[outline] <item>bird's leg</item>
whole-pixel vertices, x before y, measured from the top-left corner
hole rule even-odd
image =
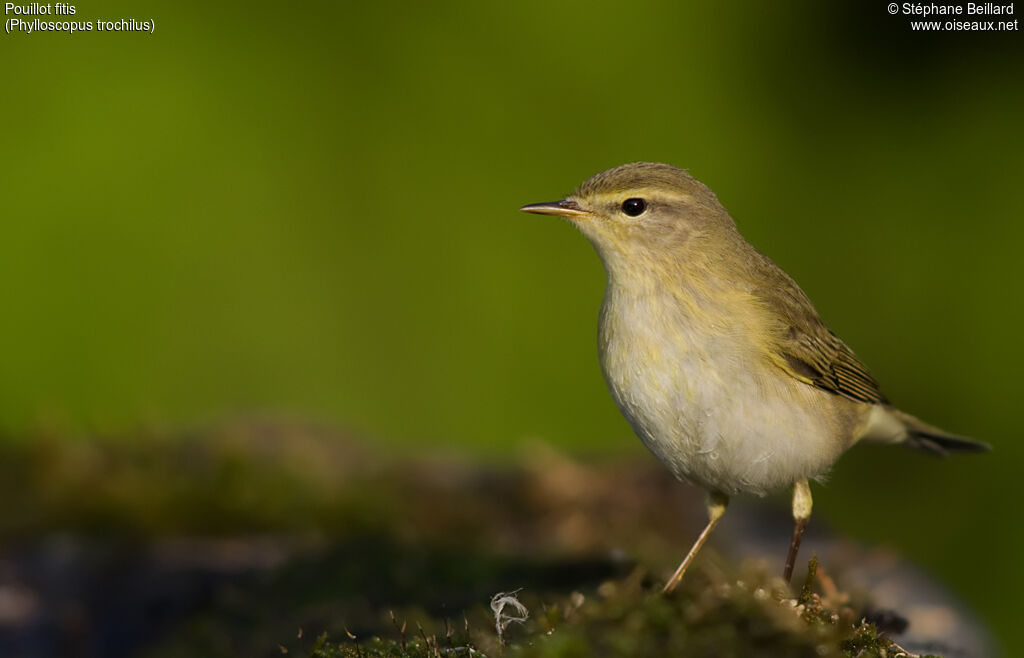
[[[709,518],[708,523],[683,561],[663,588],[663,593],[668,594],[675,590],[679,584],[685,572],[723,514],[728,504],[728,497],[723,494],[712,492],[708,496],[707,507]]]
[[[812,497],[807,479],[801,479],[794,484],[793,505],[794,528],[790,546],[784,569],[784,579],[790,583],[797,555],[803,535],[811,514],[812,506]]]

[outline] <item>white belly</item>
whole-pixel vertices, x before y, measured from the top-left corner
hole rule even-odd
[[[727,322],[698,329],[688,317],[658,315],[645,308],[645,302],[632,302],[628,308],[613,308],[606,302],[601,323],[602,367],[616,403],[644,443],[678,477],[726,494],[745,492],[761,495],[803,478],[823,475],[846,446],[826,412],[833,397],[773,369],[746,339],[745,330]]]

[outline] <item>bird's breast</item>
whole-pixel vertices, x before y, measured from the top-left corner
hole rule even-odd
[[[778,376],[755,341],[760,329],[748,324],[754,316],[739,309],[682,301],[671,291],[650,291],[637,295],[609,286],[601,309],[599,348],[603,372],[615,402],[643,442],[676,476],[724,493],[753,492],[759,494],[824,471],[837,455],[822,448],[830,445],[829,431],[813,408],[824,399],[811,387]]]

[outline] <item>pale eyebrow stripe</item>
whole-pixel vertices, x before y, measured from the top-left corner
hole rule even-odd
[[[628,198],[641,198],[650,203],[669,206],[676,205],[692,205],[695,196],[685,192],[677,193],[658,188],[646,187],[637,189],[602,193],[593,198],[599,203],[618,203]],[[577,198],[582,198],[574,195]]]

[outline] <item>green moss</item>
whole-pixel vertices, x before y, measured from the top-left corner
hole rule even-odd
[[[813,592],[818,565],[818,556],[814,554],[808,564],[807,575],[798,600],[798,604],[806,604],[811,598]]]
[[[313,658],[467,656],[554,658],[649,655],[894,658],[899,649],[846,605],[823,599],[816,591],[817,559],[812,559],[798,597],[784,583],[751,567],[722,564],[706,549],[675,595],[666,597],[635,563],[661,572],[665,555],[676,556],[693,533],[677,516],[684,494],[666,473],[617,465],[586,467],[543,450],[506,469],[428,462],[388,462],[331,435],[259,424],[175,438],[152,436],[143,441],[96,440],[88,443],[43,440],[0,448],[0,496],[10,503],[0,523],[0,540],[21,540],[54,531],[131,541],[142,556],[150,544],[183,537],[268,537],[282,556],[268,566],[218,577],[209,598],[140,652],[149,658],[201,655],[264,655],[271,649]],[[488,603],[493,594],[518,588],[531,616],[525,624],[508,626],[502,647]],[[295,637],[299,627],[316,629],[320,636]],[[636,562],[609,558],[612,547]]]
[[[596,655],[614,657],[685,655],[689,657],[796,658],[892,658],[903,655],[891,641],[878,634],[873,624],[851,624],[849,611],[829,609],[813,592],[800,605],[779,582],[751,569],[729,574],[719,569],[697,569],[688,574],[682,590],[673,596],[664,596],[637,572],[625,579],[605,582],[587,595],[576,593],[552,597],[524,597],[534,612],[525,626],[510,633],[509,646],[501,647],[481,605],[467,612],[465,629],[455,634],[447,623],[431,619],[409,634],[396,624],[391,633],[364,641],[350,637],[329,641],[324,638],[307,653],[311,658],[360,657],[422,658],[459,655],[505,656],[509,658],[582,658]]]

